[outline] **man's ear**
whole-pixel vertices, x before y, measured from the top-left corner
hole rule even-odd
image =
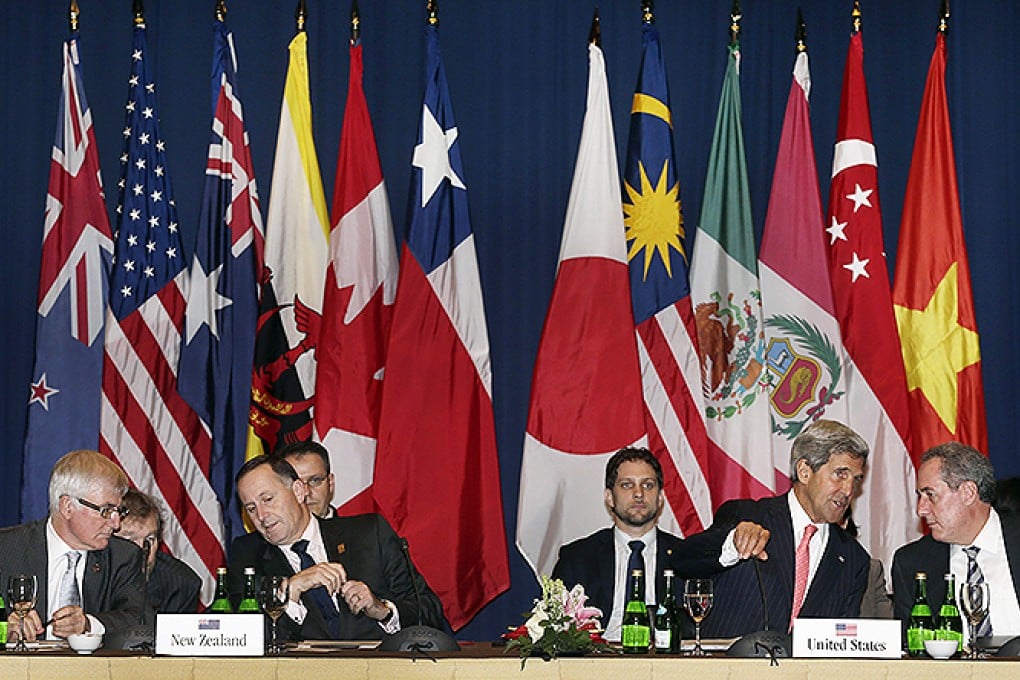
[[[795,467],[797,480],[801,483],[806,484],[811,477],[812,471],[810,466],[805,459],[801,458],[796,462]]]
[[[964,502],[968,505],[972,505],[980,500],[980,495],[976,483],[970,479],[960,484],[959,491]]]
[[[604,489],[604,501],[607,507],[611,509],[615,509],[614,499],[612,493],[610,489]]]
[[[58,512],[64,519],[68,519],[72,512],[72,505],[73,501],[70,496],[63,495],[58,499]]]
[[[295,479],[291,485],[291,489],[296,497],[298,502],[303,504],[308,494],[307,486],[302,479]]]

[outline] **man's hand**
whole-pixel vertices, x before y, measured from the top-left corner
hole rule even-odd
[[[390,609],[374,595],[368,586],[362,581],[349,580],[342,586],[341,593],[352,613],[356,615],[362,612],[371,619],[379,621],[387,617],[390,613]]]
[[[24,633],[26,642],[33,642],[45,631],[40,617],[36,610],[32,610],[27,615],[24,622]],[[12,611],[8,617],[8,639],[13,642],[18,640],[20,628],[20,621],[16,614]]]
[[[89,622],[82,608],[77,606],[66,606],[54,611],[53,618],[52,629],[55,637],[65,638],[71,635],[87,632],[89,627]]]
[[[336,594],[342,587],[347,580],[346,572],[343,566],[337,563],[323,562],[314,565],[297,573],[289,579],[290,589],[290,599],[295,602],[299,601],[302,594],[316,587],[323,586],[331,596]]]
[[[745,521],[738,524],[735,529],[733,539],[734,546],[741,560],[752,557],[764,561],[769,558],[765,549],[770,537],[770,531],[759,525],[749,521]]]

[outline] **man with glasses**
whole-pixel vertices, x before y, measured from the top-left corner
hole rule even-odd
[[[332,505],[335,486],[334,476],[330,468],[329,452],[321,444],[310,441],[302,441],[288,444],[276,450],[274,456],[281,457],[288,461],[305,484],[307,491],[305,502],[312,514],[322,519],[329,519],[337,515]]]
[[[143,556],[135,545],[113,535],[120,527],[122,519],[128,514],[121,502],[130,485],[125,473],[108,458],[96,451],[78,450],[67,454],[57,461],[49,477],[49,518],[0,530],[0,573],[4,579],[17,574],[37,576],[36,604],[25,620],[25,639],[31,642],[46,633],[48,637],[66,638],[70,635],[87,632],[107,634],[139,625],[144,612]],[[10,604],[9,633],[17,638],[18,625]]]

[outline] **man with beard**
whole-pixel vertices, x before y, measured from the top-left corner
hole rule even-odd
[[[835,421],[818,420],[802,431],[793,442],[790,463],[791,491],[780,496],[753,500],[732,500],[719,507],[709,532],[723,530],[742,521],[754,521],[770,530],[769,560],[755,565],[740,562],[714,577],[714,605],[702,628],[702,635],[711,638],[735,637],[766,628],[789,632],[796,617],[857,618],[867,583],[871,557],[840,525],[854,497],[859,493],[869,449],[865,441],[849,427]]]
[[[614,526],[562,546],[552,576],[561,579],[568,588],[579,583],[584,586],[590,604],[609,614],[604,637],[611,641],[620,641],[623,612],[629,592],[628,584],[632,568],[642,568],[646,576],[646,603],[661,602],[665,589],[664,569],[673,569],[678,578],[708,576],[728,564],[753,556],[759,559],[768,559],[764,549],[770,533],[754,523],[744,523],[699,536],[696,544],[687,545],[683,539],[656,527],[664,503],[662,467],[656,457],[646,448],[625,448],[614,454],[606,464],[604,500],[613,520]],[[728,562],[720,561],[724,543],[729,548]],[[685,619],[685,627],[693,634],[693,625]]]

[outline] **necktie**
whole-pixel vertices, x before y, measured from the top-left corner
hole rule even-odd
[[[333,599],[324,587],[320,586],[307,591],[321,613],[333,638],[339,639],[339,613]],[[302,570],[312,567],[316,563],[307,550],[309,544],[308,540],[304,539],[297,542],[290,549],[299,556]]]
[[[645,566],[642,552],[645,546],[644,542],[640,540],[634,540],[627,543],[631,551],[628,562],[626,584],[627,582],[627,589],[625,594],[624,603],[628,600],[633,590],[634,585],[633,572],[636,568],[644,572]],[[645,593],[641,593],[642,599],[645,597]]]
[[[981,549],[976,546],[970,546],[963,549],[966,554],[968,559],[967,584],[980,584],[985,582],[983,572],[977,562],[977,556]],[[990,613],[986,613],[986,615],[978,625],[976,633],[976,637],[984,637],[992,635],[992,628],[990,620]]]
[[[792,631],[793,624],[800,612],[806,592],[810,567],[810,557],[809,544],[818,527],[813,524],[808,524],[805,529],[795,553],[795,582],[789,630]]]
[[[80,607],[82,603],[76,570],[81,554],[79,551],[70,551],[65,554],[67,562],[67,567],[60,581],[57,601],[58,609],[67,606],[75,606]]]

